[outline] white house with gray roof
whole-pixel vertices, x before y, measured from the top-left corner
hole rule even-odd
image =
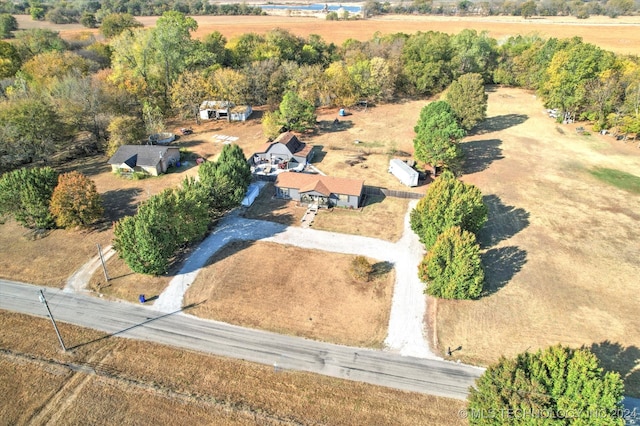
[[[136,172],[144,172],[154,176],[161,174],[166,172],[169,166],[174,165],[179,162],[180,158],[179,148],[175,147],[152,145],[124,145],[119,147],[115,154],[110,158],[108,162],[112,167],[113,172],[129,173]]]

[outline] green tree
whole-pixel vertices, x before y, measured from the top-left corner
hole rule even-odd
[[[96,19],[94,14],[85,11],[82,15],[80,19],[80,23],[85,27],[90,28],[95,28],[99,25]]]
[[[60,37],[58,32],[53,31],[46,29],[29,29],[15,32],[15,40],[14,45],[23,61],[26,61],[36,55],[46,52],[53,51],[57,51],[61,52],[67,49],[67,43]]]
[[[490,81],[492,73],[496,66],[497,50],[497,44],[496,40],[490,37],[486,31],[478,32],[470,29],[466,29],[451,38],[451,46],[453,50],[453,54],[450,65],[453,79],[468,73],[476,73],[481,75],[484,81]]]
[[[188,66],[190,61],[193,60],[193,55],[196,45],[191,38],[191,32],[196,30],[198,26],[194,19],[179,12],[172,11],[166,12],[157,20],[156,25],[153,29],[153,38],[156,56],[156,65],[160,68],[163,82],[163,90],[164,98],[167,104],[169,99],[169,91],[172,83]]]
[[[16,72],[20,69],[21,65],[21,59],[16,49],[13,45],[9,43],[4,41],[0,41],[0,78],[8,78],[14,76]]]
[[[464,74],[451,84],[446,93],[445,99],[449,104],[457,117],[462,128],[468,131],[478,123],[486,118],[486,114],[488,97],[485,92],[483,80],[481,74]]]
[[[602,72],[612,68],[615,57],[613,53],[605,51],[593,45],[584,43],[579,39],[574,39],[568,47],[558,51],[554,55],[546,71],[546,81],[539,90],[545,100],[545,106],[559,109],[563,112],[569,112],[577,114],[584,112],[588,102],[587,82],[594,79]]]
[[[618,373],[609,372],[604,373],[595,355],[587,349],[572,349],[558,345],[532,353],[527,352],[520,354],[514,359],[501,358],[497,363],[489,367],[470,390],[468,410],[472,413],[494,413],[493,419],[488,416],[468,416],[471,425],[519,424],[574,425],[625,425],[625,419],[620,416],[624,385]],[[549,417],[541,418],[530,417],[525,419],[506,418],[506,414],[517,413],[548,413]]]
[[[0,178],[0,218],[4,219],[11,216],[19,223],[28,228],[47,229],[55,227],[54,217],[49,210],[51,198],[58,181],[58,173],[48,167],[42,168],[24,168],[3,174]]]
[[[17,159],[22,158],[28,161],[47,160],[64,139],[66,129],[52,105],[44,100],[33,98],[20,98],[0,104],[0,148]]]
[[[482,199],[482,195],[479,189],[473,185],[465,183],[459,180],[449,171],[444,171],[428,189],[425,195],[418,203],[415,209],[411,212],[410,219],[412,230],[420,237],[420,241],[424,244],[427,250],[431,248],[440,234],[450,227],[459,226],[464,230],[477,233],[487,220],[488,210]]]
[[[150,198],[140,206],[136,215],[122,219],[116,223],[114,230],[114,246],[119,254],[133,271],[146,274],[159,275],[167,271],[180,248],[191,242],[201,239],[205,234],[208,228],[209,219],[207,213],[208,205],[201,193],[197,191],[198,185],[192,181],[186,181],[182,188],[176,190],[168,189]]]
[[[18,30],[18,24],[16,18],[10,14],[6,13],[2,13],[0,16],[0,38],[4,39],[9,38],[13,36],[12,32]]]
[[[447,299],[474,299],[480,296],[483,289],[484,279],[484,272],[482,268],[479,252],[479,246],[473,233],[463,230],[458,225],[447,229],[437,237],[435,242],[419,266],[419,278],[427,284],[425,292],[432,296]]]
[[[100,31],[104,37],[109,39],[118,36],[124,31],[142,27],[143,25],[130,14],[124,13],[113,13],[104,17],[101,22]]]
[[[403,76],[414,92],[423,95],[428,95],[439,92],[448,86],[452,80],[452,73],[451,62],[454,55],[454,50],[451,44],[451,36],[438,32],[430,31],[426,33],[418,32],[407,39],[402,50],[403,70]]]
[[[114,247],[121,257],[134,272],[155,275],[159,275],[167,271],[178,246],[171,226],[175,218],[172,214],[173,208],[171,190],[167,190],[150,198],[140,206],[135,216],[126,217],[115,224],[114,231]]]
[[[290,130],[302,132],[311,129],[315,128],[316,120],[315,108],[311,103],[303,100],[294,91],[286,91],[276,115],[280,124]]]
[[[199,182],[210,204],[209,209],[211,217],[215,219],[231,209],[239,205],[244,197],[251,179],[251,174],[250,167],[241,148],[237,145],[233,144],[229,144],[224,146],[221,154],[216,162],[206,162],[201,165],[198,170]]]
[[[57,226],[63,228],[87,227],[100,219],[104,212],[102,201],[102,197],[98,193],[94,182],[78,171],[73,171],[59,176],[58,183],[52,195],[50,206],[50,210],[55,219]]]
[[[227,40],[219,31],[215,31],[208,34],[203,38],[202,42],[204,49],[212,55],[212,64],[227,65],[229,60],[230,53],[226,48]]]
[[[416,136],[413,140],[416,160],[435,166],[442,166],[454,171],[458,171],[463,155],[462,151],[458,143],[466,134],[465,130],[458,124],[456,114],[448,103],[444,101],[438,101],[427,104],[421,111],[418,123],[414,129]]]
[[[145,132],[144,123],[139,118],[130,116],[116,116],[110,123],[107,128],[107,132],[109,136],[106,154],[110,156],[114,154],[121,145],[137,145],[141,144],[145,136]]]
[[[531,0],[527,1],[521,5],[521,15],[524,19],[528,19],[536,14],[537,8],[535,1]]]

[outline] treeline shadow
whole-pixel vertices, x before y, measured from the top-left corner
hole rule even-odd
[[[109,224],[126,216],[130,216],[136,213],[137,205],[136,198],[143,190],[139,188],[130,188],[126,189],[119,189],[108,191],[102,193],[103,204],[105,213],[104,214],[105,219]]]
[[[340,132],[348,130],[354,127],[353,121],[349,120],[343,120],[338,119],[334,120],[322,120],[317,122],[317,133],[327,133]]]
[[[479,135],[491,132],[501,131],[523,123],[529,118],[527,114],[507,114],[490,117],[484,120],[475,126],[470,133],[472,135]]]
[[[529,226],[530,213],[524,209],[506,205],[502,201],[498,196],[493,194],[483,196],[483,201],[488,209],[488,220],[478,234],[478,241],[482,247],[486,248],[494,245],[513,236],[524,229]]]
[[[497,160],[504,158],[500,146],[503,142],[498,139],[489,139],[485,140],[473,141],[463,143],[460,145],[464,154],[463,172],[466,174],[470,174],[480,172],[488,168],[490,164]]]
[[[527,252],[515,246],[507,246],[498,248],[490,249],[481,255],[481,259],[485,275],[485,287],[483,292],[483,296],[488,296],[493,294],[503,287],[520,271],[527,261]]]
[[[599,343],[594,343],[586,348],[590,350],[596,356],[600,362],[600,366],[606,371],[615,372],[619,373],[625,384],[625,394],[636,398],[640,398],[640,349],[635,346],[624,347],[619,343],[607,340]]]

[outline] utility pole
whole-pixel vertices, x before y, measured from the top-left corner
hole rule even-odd
[[[105,278],[107,282],[110,280],[107,270],[103,255],[101,247],[101,246],[98,242],[97,246],[99,255],[101,261],[104,274]]]
[[[41,289],[39,294],[39,298],[40,302],[44,304],[51,320],[59,341],[64,352],[66,352],[66,348],[60,333],[53,316],[48,305],[46,298],[45,298],[43,290]]]

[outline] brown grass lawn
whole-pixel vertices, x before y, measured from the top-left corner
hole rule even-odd
[[[436,397],[294,371],[273,371],[272,367],[191,352],[151,343],[113,337],[97,340],[105,335],[99,332],[61,323],[60,328],[69,346],[83,345],[64,354],[60,352],[49,320],[1,311],[0,317],[0,416],[3,424],[174,424],[177,417],[180,424],[219,424],[232,425],[269,424],[412,425],[420,424],[457,425],[465,424],[456,414],[466,406],[463,401]],[[83,367],[89,372],[94,368],[97,374],[70,370],[65,364]]]
[[[360,209],[352,210],[337,208],[329,210],[321,209],[316,216],[312,225],[314,229],[373,237],[392,241],[396,241],[402,236],[404,220],[409,200],[397,198],[380,196],[372,196],[366,198],[364,206]],[[296,202],[279,199],[274,197],[274,188],[272,183],[268,183],[254,203],[243,215],[248,218],[272,221],[291,226],[300,226],[300,222],[306,210],[306,206],[301,206]]]
[[[483,259],[487,274],[488,294],[477,301],[440,301],[437,305],[437,337],[441,348],[462,346],[463,350],[458,353],[463,360],[483,364],[492,363],[501,355],[511,356],[528,349],[533,350],[557,343],[579,347],[583,345],[592,348],[605,367],[616,369],[626,378],[627,392],[640,397],[640,326],[636,318],[640,299],[638,288],[640,273],[640,196],[603,183],[588,172],[595,167],[607,167],[640,176],[640,151],[635,143],[628,144],[600,134],[578,135],[574,125],[559,125],[544,115],[540,102],[529,93],[513,89],[499,89],[489,94],[489,117],[482,130],[463,144],[470,158],[464,180],[479,186],[490,209],[488,224],[479,236],[486,249]]]
[[[349,274],[349,265],[354,256],[318,251],[271,243],[234,242],[227,245],[211,259],[209,265],[202,270],[187,292],[184,304],[207,300],[190,311],[196,316],[214,319],[235,324],[337,343],[357,346],[380,347],[386,336],[394,278],[394,273],[385,265],[377,265],[381,272],[370,282],[357,282]]]

